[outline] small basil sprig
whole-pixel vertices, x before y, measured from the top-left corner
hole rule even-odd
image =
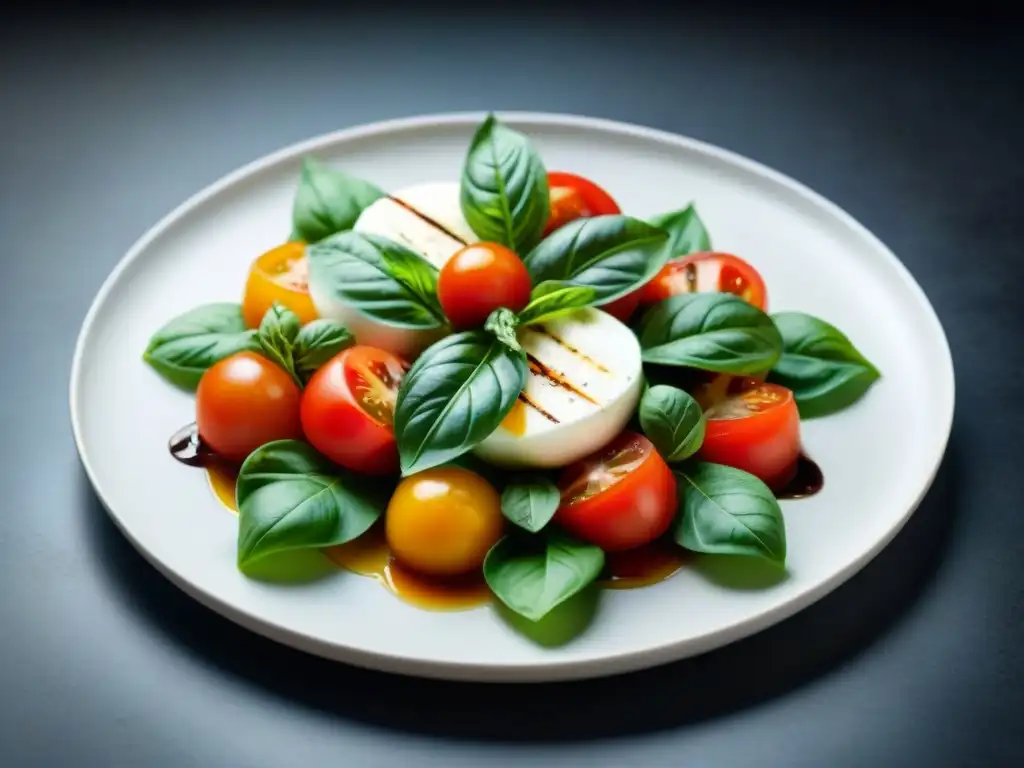
[[[460,202],[463,215],[473,231],[483,240],[501,243],[519,253],[524,253],[539,241],[550,214],[549,192],[546,171],[540,157],[526,136],[501,123],[494,115],[488,115],[473,136],[461,173]]]
[[[317,283],[338,300],[385,324],[412,329],[432,329],[442,327],[446,322],[436,296],[436,269],[418,255],[402,245],[382,237],[347,231],[332,236],[308,248],[308,254],[311,282]]]
[[[806,418],[820,417],[844,409],[859,400],[881,375],[877,368],[856,348],[846,335],[824,320],[799,312],[785,312],[774,315],[773,319],[782,337],[782,354],[769,373],[769,379],[793,391],[801,417]]]
[[[765,373],[777,362],[782,348],[782,338],[771,317],[734,294],[712,292],[673,296],[654,305],[641,318],[638,334],[644,361],[648,363],[690,367],[713,372],[741,375]]]
[[[500,307],[492,312],[485,322],[484,329],[512,349],[518,351],[522,349],[517,337],[516,329],[520,321],[516,314],[508,308]]]
[[[548,529],[538,535],[513,534],[505,537],[492,547],[485,559],[483,569],[485,580],[492,591],[509,609],[532,621],[538,621],[559,605],[578,593],[597,579],[604,567],[605,555],[599,547],[576,540],[556,529]]]
[[[784,566],[786,555],[786,538],[784,520],[780,505],[770,489],[758,477],[732,467],[704,462],[693,462],[675,468],[680,510],[673,524],[673,535],[677,543],[689,550],[702,553],[754,556]]]
[[[305,383],[320,366],[339,352],[355,343],[354,337],[342,323],[327,319],[317,319],[304,326],[294,312],[278,302],[274,302],[265,315],[258,330],[257,339],[263,355],[289,373],[300,387]]]
[[[606,215],[575,220],[561,227],[546,238],[523,259],[536,287],[533,299],[552,294],[559,287],[590,288],[590,293],[564,293],[561,308],[581,308],[585,306],[606,304],[634,290],[654,277],[668,261],[669,253],[665,246],[669,237],[665,231],[637,219],[620,215]]]
[[[239,518],[237,560],[240,570],[268,555],[289,550],[326,547],[351,541],[366,532],[384,511],[391,490],[377,478],[363,477],[334,466],[311,447],[299,441],[283,440],[266,444],[250,454],[240,469],[236,490]]]
[[[522,325],[543,323],[560,315],[593,305],[598,293],[593,287],[565,284],[555,280],[539,284],[533,289],[530,301],[519,314],[519,321]]]
[[[207,369],[219,361],[240,351],[259,351],[255,330],[246,328],[240,305],[235,303],[213,303],[198,307],[174,318],[153,334],[143,354],[143,360],[168,381],[185,389],[194,390]]]
[[[520,528],[532,533],[538,532],[550,522],[558,508],[561,500],[560,493],[556,485],[546,476],[540,474],[513,476],[505,486],[501,494],[501,509],[504,516]]]
[[[699,450],[704,440],[706,425],[706,418],[700,406],[692,396],[683,390],[667,385],[656,385],[644,390],[639,407],[639,419],[642,430],[665,460],[671,463],[687,459]]]
[[[657,215],[650,219],[651,224],[667,232],[669,236],[667,246],[670,258],[688,255],[693,253],[711,250],[711,242],[709,234],[704,224],[696,211],[695,206],[691,204],[686,208]]]
[[[527,370],[525,354],[486,330],[478,330],[451,335],[428,347],[412,366],[400,385],[395,408],[394,427],[402,471],[406,475],[446,463],[467,452],[495,431],[514,405],[526,382]]]
[[[372,184],[334,169],[310,157],[303,160],[299,185],[294,199],[292,212],[293,228],[290,239],[303,241],[310,244],[315,243],[335,233],[351,229],[364,209],[378,199],[384,196],[384,192]]]

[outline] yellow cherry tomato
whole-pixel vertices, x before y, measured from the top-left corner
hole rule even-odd
[[[503,527],[499,493],[486,480],[470,471],[453,466],[427,470],[403,479],[396,488],[386,512],[386,537],[393,554],[401,564],[422,574],[436,576],[454,576],[480,569],[487,552],[501,538]]]
[[[305,254],[305,244],[301,242],[289,242],[265,253],[253,262],[247,279],[242,306],[243,318],[248,328],[257,328],[266,312],[276,300],[297,314],[302,325],[318,317],[308,290],[308,261]]]

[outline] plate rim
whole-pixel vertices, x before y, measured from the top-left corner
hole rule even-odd
[[[955,370],[948,339],[938,314],[917,280],[889,247],[843,208],[794,178],[739,153],[692,137],[633,123],[569,113],[525,111],[477,110],[422,114],[370,122],[317,135],[263,155],[221,176],[169,211],[134,242],[103,281],[85,315],[76,338],[69,380],[68,401],[73,436],[80,463],[106,514],[142,557],[174,585],[203,605],[248,630],[270,640],[316,656],[368,669],[424,678],[465,681],[538,683],[601,677],[640,670],[699,655],[749,637],[813,605],[870,563],[900,532],[932,486],[948,447],[955,411]],[[637,650],[621,651],[596,658],[519,663],[463,663],[427,660],[324,641],[266,621],[216,597],[172,570],[136,539],[108,502],[85,448],[75,393],[80,389],[85,346],[97,316],[121,275],[175,222],[235,184],[268,168],[338,145],[384,134],[446,126],[472,127],[490,113],[511,125],[532,124],[600,131],[701,154],[780,185],[815,206],[857,234],[887,258],[913,296],[942,357],[942,381],[949,382],[941,415],[943,440],[934,442],[928,461],[931,467],[912,503],[874,544],[827,578],[778,606],[768,607],[729,626],[698,636]]]

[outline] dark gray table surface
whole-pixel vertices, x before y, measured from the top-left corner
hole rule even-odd
[[[1024,571],[1022,325],[1024,87],[1011,25],[871,23],[775,14],[688,12],[671,19],[627,3],[618,12],[489,10],[426,19],[396,7],[371,15],[176,13],[51,19],[0,24],[0,208],[2,313],[0,416],[5,440],[0,544],[0,764],[7,766],[475,766],[479,765],[738,766],[1003,766],[1023,750]],[[176,204],[229,170],[289,143],[344,126],[417,113],[490,108],[582,113],[652,125],[722,145],[787,172],[840,204],[887,242],[917,277],[945,324],[957,370],[957,416],[948,454],[932,491],[896,541],[854,579],[812,608],[758,636],[693,660],[621,678],[534,688],[455,685],[390,677],[320,661],[249,634],[187,598],[143,561],[108,520],[80,470],[68,424],[67,383],[75,335],[94,293],[132,242]]]

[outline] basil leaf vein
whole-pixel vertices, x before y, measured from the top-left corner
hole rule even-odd
[[[334,466],[307,444],[292,439],[268,443],[250,454],[240,469],[236,492],[239,511],[237,558],[239,568],[244,570],[249,564],[270,554],[291,550],[332,546],[353,540],[367,531],[385,510],[390,489],[377,478],[363,477]]]
[[[536,286],[532,293],[530,302],[519,314],[519,322],[524,325],[531,324],[540,324],[563,314],[569,313],[590,306],[595,303],[597,292],[593,287],[565,284],[559,281],[547,281]]]
[[[688,458],[699,450],[704,440],[706,425],[706,418],[696,400],[685,391],[668,385],[656,385],[645,390],[639,406],[639,420],[644,433],[668,462],[677,462]]]
[[[168,381],[182,388],[194,390],[207,369],[219,361],[233,354],[244,351],[259,351],[255,330],[246,328],[240,305],[235,303],[212,303],[197,307],[172,319],[152,335],[143,354],[143,360]]]
[[[384,196],[384,192],[371,183],[332,168],[308,156],[303,161],[300,176],[300,182],[294,199],[292,215],[293,227],[290,239],[303,241],[312,244],[336,233],[350,229],[355,223],[362,211],[378,199]]]
[[[769,373],[769,380],[793,390],[801,418],[821,417],[841,410],[857,402],[881,376],[877,368],[857,349],[846,335],[824,320],[799,312],[785,312],[774,315],[773,319],[782,337],[782,354]]]
[[[605,555],[599,547],[576,540],[557,530],[549,529],[536,536],[514,535],[506,536],[492,547],[485,559],[483,570],[486,582],[497,597],[511,610],[532,621],[538,621],[559,605],[582,590],[597,579],[604,565]]]
[[[394,426],[402,470],[405,475],[445,463],[470,450],[494,431],[512,408],[525,384],[527,375],[526,356],[486,331],[480,330],[451,335],[427,348],[410,369],[399,388],[394,417]]]
[[[605,215],[575,220],[566,224],[541,241],[523,260],[535,284],[553,283],[567,287],[575,286],[593,289],[591,304],[603,305],[631,292],[654,277],[668,261],[669,253],[665,246],[669,237],[665,231],[632,217],[620,215]]]
[[[435,301],[429,301],[392,273],[389,265],[402,260],[407,266],[410,256],[420,258],[414,254],[405,254],[406,247],[384,238],[347,231],[332,236],[309,247],[308,254],[311,281],[320,285],[336,299],[383,323],[394,326],[415,329],[429,329],[441,327],[445,321]]]
[[[462,169],[460,191],[460,206],[467,222],[480,239],[500,243],[520,253],[525,252],[538,241],[549,218],[550,208],[547,174],[539,155],[525,135],[504,125],[493,115],[488,115],[474,134]]]
[[[300,329],[294,342],[293,357],[296,371],[303,380],[307,381],[317,369],[340,352],[356,343],[354,337],[345,324],[332,320],[320,318],[308,323]]]
[[[778,330],[769,316],[737,296],[727,293],[710,292],[673,296],[654,305],[641,318],[638,334],[644,362],[666,365],[691,367],[707,371],[740,375],[765,373],[775,364],[781,353],[782,339]]]
[[[780,505],[770,489],[757,477],[733,467],[703,462],[695,462],[676,469],[680,512],[673,524],[674,539],[685,548],[699,553],[740,555],[758,557],[780,565],[785,565],[786,539],[784,519]]]

